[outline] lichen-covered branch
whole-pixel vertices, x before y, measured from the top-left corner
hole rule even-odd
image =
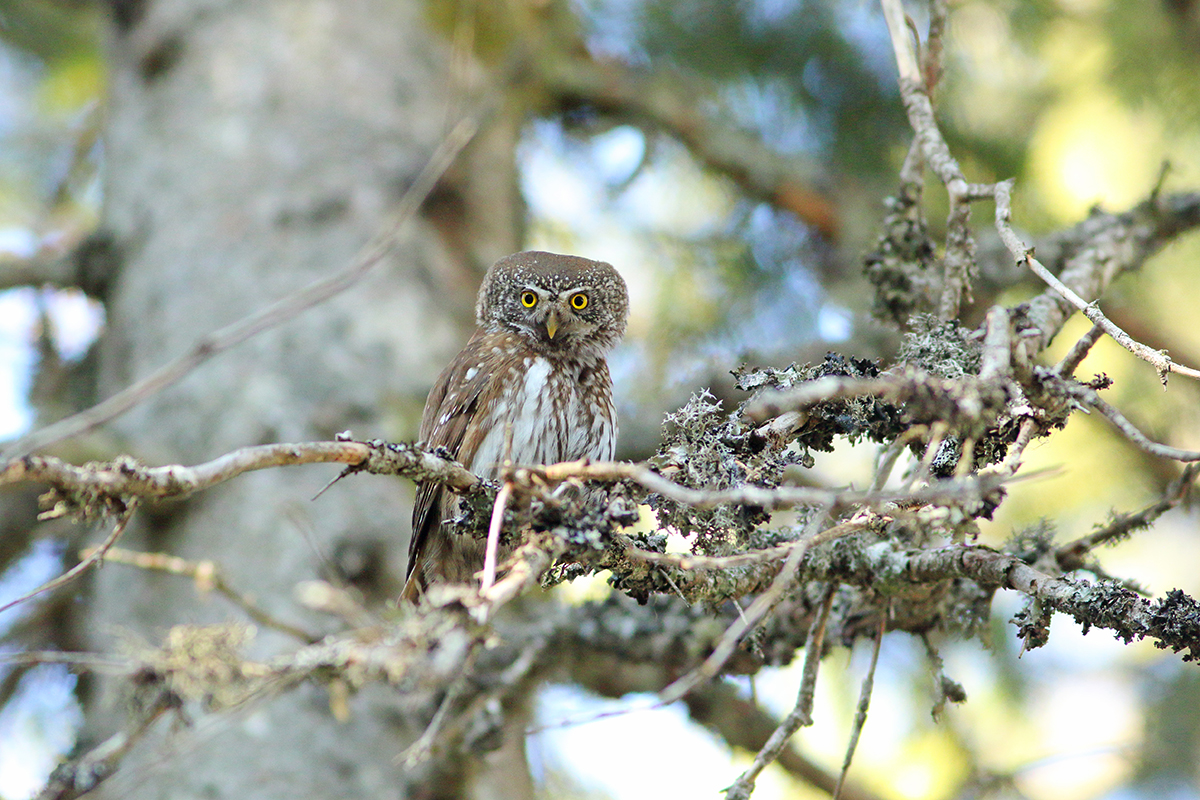
[[[1012,555],[981,547],[953,547],[910,553],[879,545],[862,555],[865,564],[843,564],[831,573],[861,574],[862,566],[876,586],[922,586],[957,578],[968,578],[985,587],[1001,587],[1014,590],[1035,599],[1045,607],[1072,616],[1086,631],[1092,627],[1108,629],[1125,642],[1146,638],[1153,640],[1158,647],[1184,653],[1184,661],[1200,660],[1200,603],[1177,590],[1170,591],[1165,598],[1152,601],[1138,595],[1123,586],[1109,582],[1093,583],[1048,575]]]

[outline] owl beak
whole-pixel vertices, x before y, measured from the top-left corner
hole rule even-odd
[[[553,340],[559,328],[559,318],[556,310],[551,310],[545,321],[545,328],[550,339]]]

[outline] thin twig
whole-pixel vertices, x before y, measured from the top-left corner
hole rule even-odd
[[[865,724],[873,690],[873,682],[888,618],[891,612],[891,602],[889,601],[886,608],[881,611],[879,624],[872,650],[872,654],[868,670],[862,682],[855,718],[842,767],[832,796],[834,800],[839,800],[844,783]]]
[[[505,512],[513,490],[513,483],[505,481],[496,496],[489,525],[481,583],[481,591],[485,593],[492,587],[495,581],[498,544]]]
[[[1130,422],[1122,413],[1102,399],[1094,389],[1072,382],[1068,382],[1067,391],[1082,404],[1097,410],[1117,428],[1119,432],[1140,448],[1153,455],[1183,462],[1191,462],[1200,461],[1200,452],[1184,450],[1155,442],[1147,437]]]
[[[1093,324],[1089,331],[1076,341],[1072,348],[1054,368],[1054,372],[1061,377],[1068,378],[1072,377],[1075,371],[1097,341],[1103,336],[1105,331],[1101,326]]]
[[[24,436],[0,454],[0,460],[24,455],[92,429],[119,416],[150,397],[175,383],[215,356],[265,331],[294,318],[304,311],[338,294],[355,284],[395,250],[400,235],[442,176],[476,134],[486,110],[481,109],[461,120],[439,145],[402,197],[393,221],[362,248],[349,265],[233,323],[204,336],[188,352],[160,367],[147,376],[90,408]]]
[[[656,699],[652,701],[631,701],[619,708],[578,714],[551,722],[528,727],[524,730],[527,737],[548,731],[578,727],[600,721],[631,715],[637,713],[661,709],[667,705],[660,700]]]
[[[922,52],[921,67],[926,91],[932,98],[943,74],[944,36],[948,19],[947,0],[932,0],[929,5],[929,24],[925,46]]]
[[[738,688],[726,683],[713,683],[696,690],[684,700],[692,720],[718,733],[729,746],[754,753],[758,752],[780,723],[760,707],[754,696],[743,696]],[[784,748],[774,763],[793,777],[825,793],[833,793],[838,776],[804,754],[793,740],[792,745]],[[851,783],[843,787],[842,800],[881,800],[867,788]]]
[[[1004,459],[991,473],[1009,477],[1015,474],[1021,463],[1021,457],[1030,442],[1037,427],[1036,421],[1031,417],[1026,417],[1022,422],[1015,440],[1010,446]]]
[[[1164,386],[1167,382],[1167,375],[1172,372],[1200,380],[1200,371],[1177,363],[1170,359],[1164,351],[1155,350],[1137,341],[1106,317],[1095,302],[1089,303],[1060,281],[1035,258],[1028,252],[1023,260],[1027,266],[1079,310],[1095,325],[1099,326],[1124,348],[1153,366]]]
[[[896,463],[905,450],[912,428],[892,441],[882,450],[878,453],[874,476],[870,487],[871,491],[881,491],[893,472]]]
[[[810,381],[806,381],[788,389],[764,392],[745,405],[744,414],[754,422],[762,422],[790,411],[803,409],[820,402],[869,396],[887,398],[905,384],[903,376],[887,376],[875,379],[847,378],[836,376],[827,376]]]
[[[426,761],[433,753],[435,744],[440,735],[445,721],[450,710],[467,690],[470,684],[475,680],[474,667],[484,644],[482,638],[475,638],[457,675],[447,690],[432,719],[418,739],[397,757],[397,762],[410,769]]]
[[[136,664],[132,660],[119,658],[113,656],[94,653],[50,650],[36,651],[0,652],[0,663],[15,665],[60,664],[80,667],[90,670],[108,670],[116,672],[127,672]]]
[[[91,568],[100,564],[107,552],[124,532],[137,507],[139,501],[135,497],[128,502],[126,509],[114,524],[113,529],[103,542],[85,558],[66,572],[0,607],[1,613],[42,593],[57,589],[78,577]]]
[[[86,795],[115,773],[120,762],[163,714],[173,708],[165,692],[154,706],[142,712],[142,718],[127,731],[118,732],[81,756],[55,769],[46,785],[37,796],[37,800],[69,800]]]
[[[748,800],[754,788],[757,778],[765,768],[777,758],[792,736],[798,729],[812,724],[811,714],[818,668],[824,645],[826,624],[837,588],[837,584],[829,584],[817,615],[809,631],[805,646],[805,658],[800,689],[795,706],[783,720],[756,756],[751,765],[725,791],[727,800]]]
[[[503,701],[505,695],[518,689],[520,683],[526,679],[531,671],[539,662],[543,653],[543,647],[530,645],[522,648],[516,659],[489,686],[488,691],[481,691],[472,698],[465,708],[451,719],[443,723],[438,738],[443,742],[451,742],[460,741],[466,729],[484,713],[491,704]]]
[[[667,704],[681,698],[697,686],[716,677],[746,634],[753,630],[772,608],[781,600],[797,580],[798,568],[805,555],[814,545],[837,537],[832,535],[827,540],[820,534],[814,533],[824,521],[830,509],[826,508],[809,522],[802,546],[794,548],[767,590],[758,596],[745,611],[722,635],[709,657],[691,672],[678,679],[659,693],[660,699]],[[836,535],[844,535],[844,530]]]
[[[481,624],[488,622],[502,606],[538,584],[541,577],[566,550],[565,542],[551,535],[531,534],[506,562],[507,566],[504,576],[487,589],[481,589],[466,602],[471,606],[474,619]]]
[[[947,701],[958,703],[965,702],[966,696],[961,686],[946,675],[944,661],[930,637],[929,631],[924,631],[920,637],[925,647],[926,655],[932,667],[935,697],[934,704],[931,710],[931,715],[934,721],[939,721]]]
[[[276,618],[257,605],[249,596],[234,589],[224,577],[219,567],[211,559],[196,562],[163,553],[140,552],[114,547],[105,556],[105,561],[191,578],[199,591],[215,590],[238,607],[258,624],[284,633],[306,643],[319,641],[320,637]],[[94,547],[81,552],[81,557],[88,558],[94,551]]]
[[[1056,562],[1065,571],[1083,568],[1085,555],[1101,545],[1122,538],[1134,531],[1148,527],[1164,513],[1178,506],[1187,496],[1200,472],[1200,462],[1194,462],[1187,465],[1178,477],[1169,485],[1160,499],[1137,512],[1119,515],[1109,524],[1087,535],[1060,546],[1054,552]]]
[[[930,437],[920,462],[914,467],[902,486],[902,491],[909,492],[916,483],[925,481],[930,475],[933,462],[940,451],[943,443],[947,440],[946,436],[949,425],[942,421],[938,421],[931,426]]]
[[[1200,380],[1200,371],[1174,362],[1162,351],[1155,350],[1135,340],[1106,317],[1094,301],[1090,303],[1060,280],[1033,256],[1033,249],[1022,241],[1011,227],[1011,191],[1013,184],[1012,179],[995,184],[995,211],[996,227],[1006,247],[1017,262],[1025,265],[1052,288],[1061,297],[1081,312],[1095,325],[1100,327],[1124,348],[1153,366],[1165,387],[1169,373],[1173,372]]]

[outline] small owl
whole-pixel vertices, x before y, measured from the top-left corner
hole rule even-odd
[[[626,282],[610,264],[573,256],[531,251],[514,254],[497,262],[484,277],[476,304],[477,330],[457,357],[439,376],[426,401],[419,435],[429,448],[445,447],[451,456],[484,479],[496,479],[506,458],[517,464],[547,464],[583,458],[610,460],[615,452],[617,422],[606,355],[624,334],[628,310]],[[483,565],[483,542],[443,529],[443,521],[454,516],[456,498],[434,482],[419,484],[413,515],[407,582],[402,597],[414,601],[431,582],[467,582]]]

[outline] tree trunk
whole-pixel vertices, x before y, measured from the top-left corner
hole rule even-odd
[[[344,266],[385,221],[451,124],[446,108],[462,107],[462,90],[452,84],[448,40],[428,25],[422,4],[392,0],[245,0],[218,4],[200,0],[114,2],[103,228],[120,255],[109,285],[99,393],[104,397],[193,346],[202,336]],[[493,121],[405,233],[394,255],[351,290],[215,359],[114,423],[120,448],[153,463],[194,463],[249,444],[324,438],[349,428],[358,437],[413,438],[431,379],[464,340],[476,279],[494,258],[518,248],[520,212],[514,175],[515,124]],[[443,797],[458,794],[456,770],[403,770],[396,756],[420,729],[400,693],[383,686],[350,698],[348,722],[335,721],[326,690],[307,686],[274,696],[250,698],[231,711],[157,723],[102,789],[105,797]],[[331,467],[253,473],[192,500],[139,513],[120,546],[216,562],[228,580],[278,618],[321,635],[337,625],[295,601],[297,583],[341,574],[373,601],[393,596],[403,575],[411,486],[379,478],[354,477],[311,499],[337,472]],[[245,619],[241,612],[217,595],[202,595],[187,579],[111,565],[98,572],[81,622],[95,651],[159,644],[171,626]],[[129,696],[128,682],[99,680],[85,694],[85,747],[122,730],[140,698]],[[260,625],[249,653],[267,658],[296,642]],[[479,191],[472,175],[488,175],[488,192]]]

